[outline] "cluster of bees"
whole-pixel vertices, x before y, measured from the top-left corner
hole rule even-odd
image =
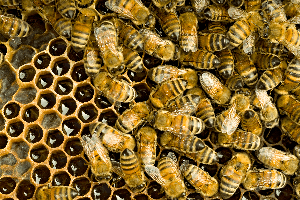
[[[122,177],[133,192],[141,192],[146,188],[146,174],[162,186],[167,196],[172,199],[186,199],[187,191],[183,177],[203,196],[227,199],[232,196],[241,184],[248,190],[280,189],[286,185],[287,175],[293,175],[298,170],[300,147],[296,146],[295,155],[270,147],[262,147],[261,138],[265,128],[279,127],[300,145],[300,86],[300,33],[296,27],[300,20],[300,3],[295,0],[284,2],[272,0],[231,0],[226,1],[191,0],[190,4],[182,0],[153,0],[148,8],[139,0],[107,0],[104,5],[114,14],[100,15],[96,10],[89,8],[78,8],[75,0],[50,0],[0,1],[3,7],[17,6],[22,5],[23,9],[29,12],[35,11],[51,24],[58,34],[71,40],[72,48],[77,52],[84,51],[84,66],[94,85],[111,103],[131,103],[130,108],[121,114],[113,127],[101,122],[90,125],[90,136],[81,136],[81,142],[86,154],[90,160],[92,172],[98,181],[110,180],[113,172]],[[187,162],[178,167],[176,155],[171,152],[166,156],[160,158],[155,167],[157,142],[163,147],[183,154],[199,163],[212,164],[218,162],[218,154],[196,136],[208,128],[218,133],[218,145],[245,151],[236,153],[221,169],[219,181],[200,168]],[[145,68],[143,60],[145,53],[161,61],[161,65],[149,69],[147,76],[157,86],[151,91],[148,102],[133,103],[137,95],[135,90],[128,82],[118,79],[118,75],[122,74],[128,69],[140,74]],[[27,22],[12,16],[0,15],[1,33],[8,37],[26,37],[32,29]],[[42,186],[36,193],[36,199],[74,199],[78,194],[74,188],[63,186],[56,187]],[[248,151],[256,151],[258,160],[265,165],[265,169],[252,169],[252,159]],[[162,38],[155,30],[155,23],[159,23],[166,36]],[[110,160],[108,152],[120,153],[120,161]],[[198,24],[204,21],[207,27],[199,33]],[[300,183],[296,181],[295,188],[297,195],[300,195]],[[178,61],[180,68],[168,64],[169,61]],[[275,98],[270,97],[270,90],[275,92]],[[222,112],[214,113],[217,106]],[[164,133],[157,134],[156,129]],[[286,115],[280,119],[279,114]],[[137,147],[137,152],[132,151]]]

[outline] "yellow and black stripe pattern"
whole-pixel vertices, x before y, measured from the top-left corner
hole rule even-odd
[[[76,8],[75,1],[73,0],[56,0],[56,4],[58,12],[64,17],[70,19],[74,19],[76,12]]]
[[[280,125],[282,130],[287,134],[295,141],[299,144],[300,142],[300,125],[299,125],[292,121],[289,117],[286,116],[281,119],[281,125]]]
[[[242,129],[248,132],[250,132],[256,135],[260,136],[262,133],[263,128],[262,125],[261,121],[258,115],[254,110],[250,109],[244,112],[241,118],[241,125]]]
[[[285,114],[290,117],[291,120],[298,124],[300,124],[300,102],[297,100],[291,95],[281,95],[277,100],[277,107],[282,114]]]
[[[203,49],[211,52],[220,51],[224,49],[229,45],[229,41],[226,37],[226,36],[222,34],[210,33],[208,34],[202,34],[198,35],[199,42],[198,40],[198,42],[200,47]]]
[[[227,79],[233,74],[234,68],[234,60],[233,55],[229,49],[224,49],[224,50],[217,52],[216,53],[220,61],[220,64],[217,69],[219,73],[223,78]]]
[[[192,12],[188,12],[181,14],[179,17],[180,24],[181,26],[181,37],[179,43],[182,49],[186,52],[193,52],[197,51],[198,45],[198,38],[197,31],[198,21],[196,15]]]
[[[217,163],[219,160],[217,153],[212,149],[206,145],[205,146],[201,151],[200,151],[196,153],[186,153],[185,155],[190,158],[196,161],[196,162],[211,165]]]
[[[32,28],[31,27],[28,23],[22,20],[17,18],[0,15],[0,32],[6,36],[9,37],[24,37],[28,36],[29,33]]]
[[[93,77],[95,77],[99,72],[102,65],[102,61],[99,48],[96,41],[94,36],[92,34],[91,36],[88,43],[86,49],[85,47],[84,63],[84,67],[86,72],[88,76]]]
[[[37,200],[72,200],[78,196],[79,195],[77,191],[74,188],[66,186],[52,186],[54,187],[43,186],[37,190],[36,197]]]
[[[144,69],[144,65],[142,59],[138,53],[137,52],[127,48],[123,48],[123,51],[122,51],[124,59],[124,63],[126,67],[132,71],[136,72],[138,73],[143,71]]]
[[[199,95],[189,94],[190,95],[185,95],[176,99],[168,106],[168,110],[171,112],[177,113],[180,114],[184,114],[191,115],[196,112],[196,110],[200,101],[200,97]]]
[[[258,69],[262,70],[273,69],[276,67],[278,67],[280,65],[281,61],[279,57],[273,54],[263,53],[256,53],[252,54],[252,59],[256,65]]]
[[[18,6],[21,2],[21,0],[0,0],[0,6]]]
[[[207,98],[203,99],[201,99],[199,103],[197,108],[196,115],[198,118],[202,119],[207,127],[212,128],[214,125],[215,119],[215,115],[213,107],[209,99]]]
[[[232,21],[232,20],[228,14],[227,10],[224,6],[210,5],[206,7],[203,12],[204,16],[207,20],[214,21]]]
[[[276,86],[280,84],[283,79],[283,73],[280,67],[276,67],[278,68],[268,70],[263,73],[257,83],[257,85],[256,87],[261,90],[271,90],[275,88]]]
[[[211,53],[207,51],[203,50],[197,50],[199,51],[189,53],[184,56],[183,57],[181,61],[183,65],[188,65],[192,66],[197,69],[214,69],[219,67],[220,61],[218,57]]]
[[[300,81],[300,60],[299,60],[295,58],[295,59],[292,60],[292,62],[290,62],[286,70],[285,74],[285,78],[290,81],[294,83],[299,83]]]

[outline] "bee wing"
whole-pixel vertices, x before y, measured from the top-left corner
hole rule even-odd
[[[121,177],[124,177],[125,176],[121,167],[120,163],[116,161],[111,161],[112,165],[112,171]]]
[[[269,95],[268,95],[266,90],[261,90],[255,89],[255,92],[258,99],[262,108],[264,108],[269,105],[273,103],[272,102]]]
[[[246,54],[251,55],[253,53],[255,44],[255,34],[253,33],[249,35],[243,42],[243,50]]]
[[[289,19],[288,22],[294,24],[300,24],[300,15],[298,15],[294,17]]]
[[[180,167],[180,170],[183,175],[183,172],[187,170],[189,164],[189,160],[184,160]]]
[[[94,143],[96,147],[96,150],[100,157],[106,164],[110,164],[111,162],[108,156],[108,152],[107,149],[103,146],[102,142],[99,137],[95,134],[93,134],[91,140],[93,140]]]
[[[145,168],[145,172],[154,180],[158,183],[163,186],[166,185],[166,182],[164,178],[162,177],[158,168],[154,166],[150,165],[146,165]]]
[[[174,153],[173,152],[169,152],[167,155],[167,157],[171,158],[171,159],[175,164],[176,166],[177,159]]]
[[[80,139],[84,152],[85,152],[90,160],[93,160],[94,156],[95,157],[93,153],[92,154],[93,150],[93,146],[95,146],[91,144],[93,144],[93,140],[92,142],[91,138],[87,137],[88,136],[83,135]]]
[[[228,14],[232,19],[236,20],[241,18],[245,16],[246,14],[246,12],[240,8],[235,7],[231,6],[228,10]]]
[[[112,0],[107,1],[105,3],[106,7],[113,11],[122,15],[131,19],[134,19],[134,17],[130,11],[124,8],[117,5],[116,6],[116,1]]]
[[[206,73],[202,73],[199,77],[201,85],[204,90],[208,91],[212,94],[214,95],[217,91],[222,89],[223,87],[219,79],[209,72],[204,72]]]
[[[225,134],[231,135],[237,128],[240,122],[240,118],[238,114],[236,112],[236,106],[237,105],[233,104],[228,113],[228,114],[224,120],[222,124],[221,131],[223,133],[227,133]]]
[[[193,7],[195,8],[196,12],[197,13],[201,13],[204,8],[209,5],[210,1],[208,0],[192,0]]]
[[[300,46],[291,45],[288,43],[286,43],[284,44],[286,48],[298,58],[300,58]]]

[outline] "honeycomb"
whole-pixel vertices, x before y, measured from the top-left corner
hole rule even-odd
[[[91,172],[88,158],[84,153],[79,138],[83,135],[90,135],[88,125],[98,121],[114,126],[118,116],[130,107],[128,103],[112,104],[93,86],[91,79],[85,72],[83,54],[77,53],[72,49],[70,41],[58,35],[49,24],[44,22],[42,18],[35,12],[23,12],[22,8],[12,7],[5,10],[7,14],[12,14],[27,21],[33,28],[33,32],[29,37],[7,39],[0,34],[0,50],[5,56],[5,62],[0,65],[0,78],[1,82],[0,103],[0,199],[6,200],[15,199],[35,199],[36,188],[48,184],[55,186],[70,186],[76,189],[80,195],[75,200],[104,200],[108,199],[117,200],[122,199],[127,200],[132,199],[141,200],[166,198],[162,187],[157,183],[147,176],[147,187],[143,192],[138,194],[131,192],[123,179],[114,174],[112,179],[108,182],[97,182]],[[198,135],[205,143],[219,153],[219,163],[212,165],[199,164],[181,154],[175,153],[178,159],[179,164],[186,160],[198,166],[217,179],[221,168],[238,150],[222,147],[217,144],[217,133],[207,128],[205,131]],[[128,70],[118,78],[127,80],[137,92],[136,102],[147,101],[153,85],[147,78],[147,71],[151,68],[160,64],[160,60],[145,54],[143,60],[145,67],[144,72],[138,73]],[[295,199],[296,194],[291,183],[294,176],[289,176],[287,184],[284,188],[275,190],[249,191],[240,186],[230,200],[243,200],[276,199],[280,200]],[[270,146],[288,152],[292,152],[297,143],[282,133],[279,127],[264,130],[262,140],[265,146]],[[96,1],[77,6],[95,8],[100,15],[112,13],[104,5],[104,1]],[[188,190],[187,199],[192,200],[213,199],[217,198],[206,198],[195,192],[194,188],[185,180]],[[157,150],[157,160],[170,151],[158,145]],[[253,167],[260,168],[265,168],[256,158],[254,152],[250,152],[254,161]],[[119,160],[120,154],[110,152],[110,157],[115,160]],[[163,34],[158,24],[156,32]],[[177,66],[178,62],[166,62]],[[143,1],[148,7],[150,2]]]

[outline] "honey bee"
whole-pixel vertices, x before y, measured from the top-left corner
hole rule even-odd
[[[231,96],[231,92],[226,86],[222,84],[218,78],[211,73],[209,72],[203,72],[203,73],[199,75],[200,82],[202,87],[207,94],[217,103],[222,105],[227,103],[230,99]]]
[[[278,169],[280,169],[284,174],[289,175],[293,175],[298,168],[299,161],[297,157],[292,154],[278,150],[274,148],[270,147],[263,147],[258,151],[257,158],[268,167]]]
[[[1,33],[7,37],[11,38],[12,37],[27,37],[32,29],[32,27],[26,22],[18,18],[8,16],[0,15],[0,25]]]
[[[235,132],[240,122],[240,117],[238,113],[237,114],[236,105],[234,104],[232,104],[229,108],[218,115],[217,116],[215,120],[215,124],[214,127],[216,131],[230,135]]]
[[[64,17],[66,18],[73,19],[75,16],[76,12],[76,8],[75,1],[73,0],[56,0],[56,4],[58,12]]]
[[[300,83],[300,79],[299,75],[300,71],[300,60],[299,60],[295,58],[295,59],[292,60],[289,64],[285,72],[285,80],[286,78],[288,82],[289,81],[297,84]]]
[[[228,88],[229,90],[233,91],[237,91],[244,87],[244,82],[242,78],[239,74],[235,73],[227,79],[225,84]]]
[[[72,28],[71,41],[74,50],[78,52],[84,49],[89,39],[89,38],[92,28],[95,16],[93,12],[92,12],[88,9],[82,9],[74,23]],[[97,35],[96,38],[97,40]]]
[[[205,146],[204,142],[199,138],[194,136],[195,135],[177,135],[173,134],[170,132],[165,132],[161,135],[160,140],[160,145],[167,149],[171,149],[177,151],[185,153],[195,153],[201,151]]]
[[[201,151],[194,153],[186,153],[185,156],[186,156],[196,161],[196,162],[211,165],[217,163],[219,160],[217,153],[212,149],[206,145],[205,146]]]
[[[119,81],[115,79],[113,79],[109,73],[105,72],[99,72],[95,78],[93,82],[94,82],[94,86],[99,89],[102,94],[111,102],[130,102],[134,100],[136,96],[136,92],[134,88],[132,88],[129,84],[124,81]]]
[[[250,132],[256,135],[261,136],[263,129],[262,124],[258,115],[254,110],[250,109],[247,110],[246,109],[241,118],[241,125],[242,129],[248,132]]]
[[[218,57],[211,53],[207,51],[203,50],[198,50],[195,52],[190,52],[185,55],[180,56],[180,60],[183,66],[187,66],[188,65],[192,66],[197,69],[214,69],[219,67],[220,63],[220,61]]]
[[[92,34],[88,42],[87,46],[85,50],[84,59],[84,65],[85,71],[87,74],[89,76],[93,78],[99,73],[101,68],[102,62],[100,51],[95,38],[93,34]]]
[[[244,131],[239,129],[238,129],[235,131],[230,135],[226,133],[219,133],[218,136],[218,141],[221,146],[226,147],[231,147],[236,149],[247,150],[258,150],[258,148],[260,148],[261,143],[260,138],[259,136],[253,133]]]
[[[201,15],[202,12],[205,8],[206,7],[210,4],[210,1],[208,0],[191,0],[192,7],[194,8],[195,12],[197,15]]]
[[[120,163],[116,161],[112,161],[113,167],[113,171],[124,179],[126,183],[130,188],[133,192],[140,192],[144,190],[146,186],[146,181],[144,173],[142,170],[141,165],[138,158],[132,150],[125,148],[122,152],[120,156]]]
[[[12,1],[5,0],[1,0],[0,2],[0,6],[16,6],[20,5],[21,1],[22,0],[10,0]]]
[[[199,101],[198,106],[196,110],[196,117],[197,117],[203,120],[203,121],[207,127],[212,128],[214,126],[215,120],[215,116],[214,109],[209,99],[207,98],[201,98],[200,103]]]
[[[245,177],[248,170],[250,169],[251,165],[251,160],[248,154],[246,153],[238,153],[233,156],[231,160],[227,162],[225,166],[223,166],[220,172],[220,176],[221,180],[220,185],[220,191],[219,189],[220,194],[223,199],[226,199],[230,197],[234,194],[236,190],[243,181]]]
[[[168,105],[170,101],[174,99],[180,95],[185,91],[187,83],[185,80],[177,78],[178,79],[174,79],[167,81],[163,82],[158,88],[156,91],[152,91],[150,95],[150,100],[153,106],[160,108],[164,107]]]
[[[250,105],[250,97],[246,95],[242,94],[234,94],[231,100],[230,99],[230,104],[235,105],[235,108],[238,115],[241,115],[245,110],[249,109]]]
[[[200,101],[200,96],[198,95],[194,95],[190,94],[192,95],[187,95],[180,97],[179,97],[169,104],[168,109],[171,112],[178,114],[191,115],[195,113]]]
[[[184,115],[176,115],[167,111],[161,110],[157,111],[152,112],[153,121],[152,121],[154,128],[156,128],[162,131],[167,131],[171,132],[175,134],[189,135],[193,135],[201,133],[204,129],[205,127],[204,122],[200,119],[192,116]]]
[[[182,49],[186,52],[193,52],[197,51],[198,45],[198,38],[197,31],[198,21],[196,15],[193,13],[191,8],[186,8],[186,12],[181,14],[179,17],[179,19],[181,27],[181,38],[179,42],[180,45]]]
[[[245,0],[244,4],[245,6],[246,12],[250,12],[255,10],[259,10],[261,7],[261,0]]]
[[[239,8],[240,7],[244,4],[244,0],[229,0],[228,2],[229,6],[233,6]]]
[[[255,66],[252,62],[247,55],[238,50],[234,51],[234,56],[236,61],[235,66],[236,71],[237,69],[237,73],[241,75],[245,84],[250,87],[254,86],[257,83],[258,79],[258,74],[257,70]]]
[[[247,190],[252,190],[259,189],[257,190],[275,189],[279,189],[285,187],[286,183],[286,176],[282,173],[276,170],[266,169],[260,169],[256,170],[249,170],[243,183],[244,188]]]
[[[176,60],[179,53],[178,50],[174,44],[174,43],[169,40],[164,40],[160,38],[157,34],[148,29],[140,29],[140,31],[139,31],[143,37],[144,43],[144,49],[146,53],[153,56],[166,61],[175,59]]]
[[[106,20],[99,23],[94,23],[94,32],[99,48],[100,49],[102,58],[105,65],[112,74],[116,75],[121,74],[125,70],[123,65],[122,65],[124,60],[122,52],[120,48],[118,48],[117,35],[116,29],[114,25],[111,21]]]
[[[227,32],[227,30],[225,26],[220,22],[215,21],[211,21],[210,23],[209,21],[207,27],[208,33],[213,33],[226,34]]]
[[[163,8],[168,12],[176,12],[176,7],[179,6],[183,6],[185,4],[185,0],[172,0]]]
[[[300,102],[297,100],[291,95],[281,95],[277,100],[277,106],[280,112],[280,113],[285,114],[293,121],[298,124],[300,124],[300,118],[298,114],[298,110],[300,107]]]
[[[139,73],[143,71],[145,67],[144,66],[142,59],[137,52],[127,48],[123,48],[122,54],[123,54],[124,59],[124,63],[126,67],[132,71]]]
[[[109,151],[116,152],[121,152],[125,150],[127,148],[131,150],[133,150],[135,146],[135,142],[134,138],[130,135],[128,134],[122,133],[110,126],[101,122],[97,122],[97,123],[92,124],[88,127],[92,135],[95,134],[100,138],[103,144]]]
[[[163,157],[162,156],[158,162],[158,166],[157,167],[150,165],[146,165],[145,168],[146,173],[154,180],[162,186],[167,196],[172,199],[176,199],[181,200],[186,199],[186,191],[187,193],[183,179],[181,176],[179,168],[177,164],[176,165],[177,160],[175,155],[171,152],[167,155],[167,156]]]
[[[219,184],[217,180],[209,175],[208,173],[196,166],[191,164],[185,163],[183,163],[180,167],[180,169],[183,175],[194,188],[195,186],[196,192],[197,192],[206,197],[210,197],[214,195],[218,192]]]
[[[153,165],[155,164],[156,154],[157,139],[157,135],[156,131],[152,128],[148,126],[140,128],[136,136],[138,143],[138,153],[140,157],[142,167],[144,167],[147,165]]]
[[[263,73],[257,83],[257,85],[256,87],[261,90],[271,90],[273,89],[282,82],[283,78],[283,73],[280,67],[278,67],[274,69],[267,70]]]
[[[300,126],[291,120],[289,117],[286,116],[281,119],[281,128],[284,132],[290,136],[290,138],[291,138],[299,144],[300,144],[300,134],[299,136],[300,130]]]
[[[212,52],[216,51],[220,51],[224,49],[229,45],[229,41],[226,37],[226,36],[222,34],[213,33],[209,33],[207,34],[202,34],[198,35],[199,40],[198,42],[200,47],[205,50]]]
[[[179,69],[176,67],[169,65],[159,65],[159,66],[152,68],[148,71],[148,76],[150,79],[151,80],[159,84],[160,84],[170,79],[179,78],[181,78],[188,82],[187,83],[186,88],[189,89],[195,87],[198,83],[198,76],[196,71],[188,68],[184,69]]]
[[[232,20],[228,14],[227,10],[224,6],[210,5],[203,10],[203,14],[205,19],[211,21],[224,21],[231,22]]]
[[[79,195],[77,191],[74,188],[66,186],[54,186],[50,187],[48,184],[37,189],[36,195],[36,199],[39,200],[53,200],[58,199],[67,200],[71,200],[75,198]]]
[[[114,18],[114,23],[116,28],[119,35],[120,40],[122,41],[125,46],[133,50],[138,51],[140,52],[144,50],[144,44],[142,36],[135,28],[125,23],[120,19]]]
[[[156,9],[156,16],[157,16],[159,20],[163,30],[168,37],[172,40],[174,41],[178,41],[180,37],[181,33],[181,29],[180,22],[177,16],[174,12],[167,12],[163,9]]]
[[[274,22],[283,22],[287,21],[287,18],[284,10],[282,6],[282,5],[277,4],[275,1],[271,0],[263,0],[262,3],[262,9],[265,10],[269,17],[269,21]]]
[[[143,3],[139,0],[121,1],[113,0],[109,0],[105,2],[105,6],[109,9],[117,13],[122,17],[128,18],[131,19],[134,24],[139,25],[145,25],[146,27],[150,27],[154,26],[155,22],[155,18],[150,12],[147,7],[144,6]]]
[[[165,6],[172,1],[170,0],[152,0],[153,4],[157,7],[159,8],[163,8]]]
[[[257,52],[257,53],[252,54],[251,58],[254,62],[258,68],[258,69],[265,70],[269,69],[273,69],[277,67],[281,64],[281,61],[279,57],[275,55],[272,54],[260,53]]]
[[[144,119],[148,117],[149,113],[149,109],[146,103],[144,102],[141,102],[134,104],[131,109],[128,109],[121,114],[118,118],[116,122],[115,127],[124,133],[127,133],[131,131],[142,123]]]
[[[268,53],[276,55],[280,57],[286,57],[288,53],[288,51],[282,44],[278,43],[273,43],[268,40],[264,39],[260,39],[255,45],[257,51],[263,53]]]
[[[86,136],[82,136],[81,141],[83,148],[91,163],[91,170],[97,180],[100,181],[104,179],[108,180],[111,179],[112,166],[107,149],[104,147],[100,139],[97,135],[93,134],[91,138],[90,138]]]
[[[215,53],[218,58],[219,58],[220,64],[217,69],[220,75],[225,79],[227,79],[232,76],[234,69],[234,58],[232,53],[231,50],[227,49],[225,49],[221,51]]]
[[[186,95],[196,95],[200,96],[200,99],[204,99],[207,98],[204,91],[203,90],[203,89],[197,86],[195,87],[194,87],[190,89],[189,88],[186,92]]]

